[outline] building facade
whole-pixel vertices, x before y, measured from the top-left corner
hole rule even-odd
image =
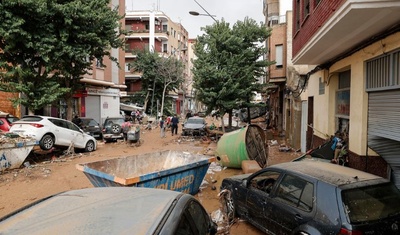
[[[267,75],[268,89],[266,102],[269,110],[269,128],[275,128],[286,140],[286,144],[295,149],[301,148],[301,143],[300,139],[302,126],[301,121],[302,112],[301,109],[301,97],[294,95],[298,93],[298,85],[306,71],[304,65],[293,65],[292,60],[292,11],[280,11],[282,2],[279,0],[264,0],[264,14],[266,17],[266,26],[272,30],[270,38],[267,40],[266,45],[268,49],[267,59],[276,63],[269,66]]]
[[[125,97],[128,97],[136,92],[143,90],[140,73],[133,71],[130,65],[136,58],[135,51],[144,49],[156,52],[162,56],[167,57],[174,56],[184,64],[185,68],[183,76],[187,80],[189,72],[188,41],[188,31],[179,23],[175,23],[166,15],[160,11],[126,11],[125,24],[126,30],[130,32],[126,37],[126,48],[125,61],[126,65],[125,70],[125,83],[127,87]],[[173,100],[171,109],[178,114],[184,113],[186,104],[185,99],[187,91],[184,86],[178,92],[168,94]]]
[[[101,62],[106,66],[100,66],[100,61],[93,61],[93,69],[79,81],[84,85],[82,91],[77,91],[74,95],[73,108],[73,114],[85,117],[91,117],[100,123],[108,116],[115,116],[119,115],[120,97],[120,91],[125,90],[126,86],[124,84],[125,79],[124,74],[124,70],[119,68],[116,63],[112,62],[107,56]],[[8,97],[19,95],[17,94],[2,94],[0,98],[0,103],[4,110],[3,111],[8,112],[16,116],[20,117],[28,114],[28,110],[24,107],[20,106],[14,108]],[[60,101],[59,105],[49,105],[42,110],[38,110],[36,114],[64,118],[66,119],[66,111],[68,107],[64,101]],[[111,55],[117,59],[121,67],[125,68],[125,55],[123,49],[111,49]],[[110,5],[114,7],[119,5],[119,15],[125,15],[125,0],[111,0]],[[120,23],[124,25],[125,22],[122,19]]]
[[[300,95],[302,100],[302,110],[306,115],[302,115],[302,126],[307,127],[300,137],[306,141],[307,150],[319,145],[336,132],[340,132],[347,140],[349,156],[349,166],[366,171],[392,179],[400,187],[400,174],[399,169],[400,161],[400,126],[398,122],[400,118],[400,13],[400,1],[388,0],[377,1],[363,0],[339,0],[335,1],[319,0],[293,0],[293,49],[293,65],[307,65],[308,69],[301,87],[303,91]]]

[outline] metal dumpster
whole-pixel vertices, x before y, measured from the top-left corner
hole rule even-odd
[[[193,195],[197,193],[211,163],[215,161],[215,157],[210,157],[203,155],[177,151],[163,151],[136,155],[88,163],[77,164],[76,168],[84,173],[95,187],[104,187],[127,186],[143,187],[165,189],[182,192],[189,193]]]
[[[7,139],[9,140],[2,139],[0,142],[0,171],[8,169],[12,169],[19,168],[25,160],[33,148],[38,142],[32,139],[27,139],[17,138],[15,139]]]

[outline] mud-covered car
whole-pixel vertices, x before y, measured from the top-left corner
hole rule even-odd
[[[194,135],[202,136],[206,134],[206,126],[207,124],[204,118],[198,117],[189,117],[182,125],[182,134],[183,136]]]
[[[109,142],[119,140],[117,139],[122,139],[124,138],[122,130],[122,125],[125,121],[126,120],[122,117],[107,117],[104,122],[102,129],[102,133],[103,139],[105,142]]]
[[[99,187],[68,191],[45,198],[22,208],[0,219],[0,230],[2,234],[130,234],[162,234],[166,235],[181,234],[208,235],[216,234],[216,225],[199,202],[190,194],[161,189],[134,187]]]
[[[102,139],[102,130],[99,123],[95,120],[93,118],[87,117],[81,117],[81,129],[87,133],[92,136],[96,139]]]
[[[236,216],[246,220],[267,234],[302,234],[306,235],[345,234],[383,234],[388,235],[400,234],[400,192],[392,182],[381,177],[350,168],[334,164],[309,160],[278,164],[265,168],[253,174],[239,175],[224,179],[221,185],[221,190],[220,194],[223,207],[228,219],[232,222]]]

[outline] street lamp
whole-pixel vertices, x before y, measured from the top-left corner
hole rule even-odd
[[[198,5],[207,13],[206,16],[210,16],[216,23],[218,22],[214,17],[214,16],[209,13],[202,5],[195,0],[194,0],[196,3]],[[206,14],[201,14],[195,11],[191,11],[188,13],[195,16],[204,15]]]
[[[189,11],[189,15],[190,14],[194,16],[210,16],[207,14],[202,14],[198,12],[194,11]],[[212,17],[216,17],[216,15],[211,15]]]

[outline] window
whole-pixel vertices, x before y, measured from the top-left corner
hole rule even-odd
[[[295,7],[295,31],[298,31],[300,28],[300,0],[296,0]]]
[[[168,30],[168,25],[162,25],[162,30],[163,32],[167,32]]]
[[[279,172],[269,171],[265,171],[267,172],[262,172],[262,173],[256,176],[250,180],[250,185],[248,186],[254,189],[260,190],[269,194],[270,193],[271,193],[276,182],[280,174]]]
[[[275,63],[276,68],[282,68],[283,66],[283,45],[277,45],[275,46],[276,50],[276,59],[275,57],[276,65]]]
[[[340,72],[339,74],[338,91],[337,89],[336,96],[336,130],[341,132],[342,133],[348,133],[349,127],[350,104],[350,92],[351,74],[351,70],[346,70],[348,71]]]
[[[98,68],[102,68],[103,66],[102,59],[96,59],[96,67]]]
[[[325,94],[325,82],[321,79],[323,78],[319,77],[319,95],[321,95]]]
[[[130,63],[126,63],[125,66],[125,72],[130,72],[131,68],[131,64]]]
[[[391,184],[381,184],[367,187],[357,188],[346,190],[342,192],[342,196],[343,204],[345,211],[349,218],[352,223],[363,223],[371,221],[377,221],[388,217],[392,215],[398,214],[400,210],[400,194],[398,190],[395,185]]]
[[[393,52],[387,53],[381,56],[366,62],[366,91],[381,90],[396,88],[400,88],[400,51],[395,51]]]
[[[303,5],[303,20],[305,20],[305,19],[310,13],[310,0],[304,0]]]
[[[188,203],[183,212],[177,229],[174,234],[182,235],[193,234],[208,234],[208,231],[210,227],[210,221],[207,214],[205,212],[202,208],[197,202],[192,200]]]
[[[196,202],[192,200],[187,208],[187,210],[192,218],[196,226],[199,235],[200,234],[206,234],[208,233],[208,229],[210,226],[208,216],[204,211],[200,205]]]
[[[163,50],[162,48],[162,52],[167,53],[168,45],[167,43],[163,43],[162,46]]]
[[[178,227],[176,232],[175,230],[175,234],[180,235],[194,234],[194,233],[191,228],[191,224],[190,223],[185,215],[183,215],[180,219],[180,221]]]
[[[279,184],[277,192],[278,192],[277,199],[292,206],[300,209],[306,211],[311,211],[313,207],[314,189],[313,184],[303,179],[290,175],[286,175],[283,179],[281,183]]]

